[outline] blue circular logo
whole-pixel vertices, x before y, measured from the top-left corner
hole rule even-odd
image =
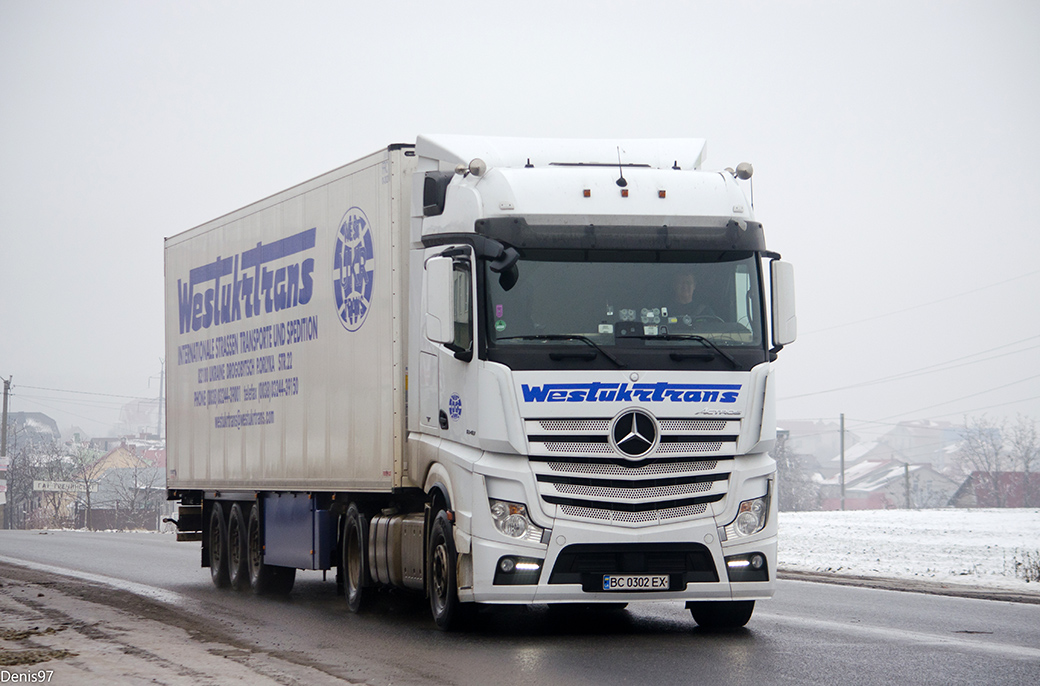
[[[462,414],[462,401],[460,397],[457,393],[453,393],[449,400],[449,414],[453,420],[458,420]]]
[[[371,307],[375,268],[373,242],[370,222],[364,212],[358,207],[352,207],[344,214],[337,232],[333,273],[333,288],[339,320],[348,331],[357,331],[364,323]]]

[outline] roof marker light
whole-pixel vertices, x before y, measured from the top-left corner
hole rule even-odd
[[[583,194],[583,196],[587,198],[590,197],[591,197],[591,190],[589,189],[584,189]]]
[[[621,191],[621,196],[624,197],[628,197],[629,195],[629,190],[626,188],[622,188]]]
[[[666,190],[659,190],[658,195],[659,198],[666,198]]]

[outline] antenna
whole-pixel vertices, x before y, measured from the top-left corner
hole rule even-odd
[[[621,155],[620,146],[617,146],[618,158],[619,172],[620,176],[616,183],[618,186],[623,188],[627,186],[627,181],[623,175],[623,167],[621,159]]]

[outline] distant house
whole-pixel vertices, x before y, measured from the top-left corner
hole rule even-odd
[[[877,436],[871,440],[863,439],[852,430],[846,429],[844,445],[844,461],[846,469],[862,461],[896,461],[913,464],[928,464],[938,471],[945,472],[951,465],[961,438],[961,428],[947,423],[928,421],[902,422],[879,433],[868,424],[849,422],[859,425],[861,433]],[[786,422],[782,425],[791,432],[787,446],[799,454],[812,454],[816,459],[822,476],[829,479],[840,471],[841,457],[840,427],[833,423]]]
[[[909,464],[896,460],[863,460],[846,469],[845,476],[845,509],[852,510],[942,507],[946,505],[951,497],[957,490],[957,483],[926,464]],[[841,508],[841,475],[837,474],[821,482],[821,504],[823,510],[837,510]]]
[[[988,472],[974,471],[963,483],[951,498],[949,505],[956,507],[985,507],[989,508],[1000,507],[1016,508],[1023,507],[1040,507],[1040,473],[1012,472]]]
[[[125,440],[123,437],[113,436],[108,437],[99,437],[91,438],[89,442],[90,447],[97,450],[108,452],[118,448],[124,444]]]
[[[155,442],[145,441],[136,443],[132,440],[125,440],[99,459],[94,465],[93,471],[99,489],[91,498],[91,526],[96,529],[158,529],[161,517],[170,513],[165,498],[165,448]],[[83,527],[86,523],[86,512],[82,509],[77,512],[77,527]]]
[[[8,446],[9,452],[15,446],[40,445],[59,442],[61,437],[58,427],[55,421],[45,414],[34,412],[9,412],[8,417]]]

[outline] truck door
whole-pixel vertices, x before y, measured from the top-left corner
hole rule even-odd
[[[470,247],[461,245],[431,250],[427,262],[426,286],[427,308],[427,332],[421,357],[423,379],[431,384],[436,377],[436,392],[431,388],[420,392],[420,417],[425,431],[455,442],[475,445],[477,422],[477,375],[473,364],[475,345],[475,301],[474,258]],[[433,260],[439,261],[435,269],[430,268]]]

